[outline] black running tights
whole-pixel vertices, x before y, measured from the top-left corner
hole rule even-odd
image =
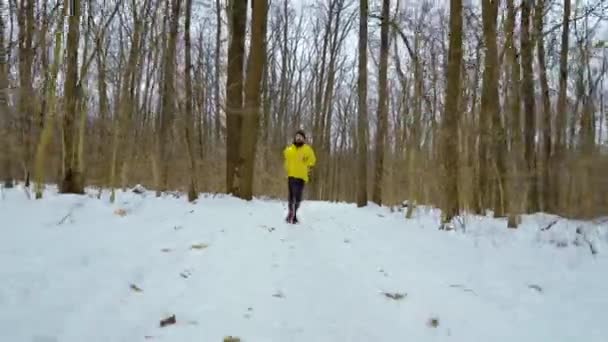
[[[302,200],[303,191],[304,187],[304,180],[298,178],[290,177],[288,179],[288,186],[289,192],[288,196],[289,207],[290,211],[296,211],[299,207]]]

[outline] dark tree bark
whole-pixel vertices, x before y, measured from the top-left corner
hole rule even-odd
[[[513,195],[505,194],[508,200],[509,212],[509,217],[508,224],[509,228],[516,228],[518,225],[520,208],[516,200],[518,198],[514,185],[522,183],[519,178],[520,172],[522,145],[521,122],[520,118],[521,112],[521,92],[520,69],[519,54],[515,44],[514,36],[515,32],[516,13],[514,0],[507,0],[507,15],[506,28],[507,32],[506,43],[506,50],[509,68],[509,86],[508,84],[509,95],[507,100],[510,135],[510,139],[506,145],[510,148],[512,158],[511,163],[511,174],[509,186],[505,187],[509,191],[514,191]]]
[[[388,59],[389,41],[388,37],[389,31],[390,11],[390,0],[383,0],[381,20],[380,66],[379,71],[378,120],[378,128],[376,134],[376,142],[375,146],[376,158],[374,178],[374,189],[372,197],[374,203],[382,205],[382,186],[384,169],[385,147],[388,123],[388,84],[387,79]]]
[[[176,109],[175,97],[176,93],[175,88],[175,61],[181,2],[183,0],[172,0],[170,23],[170,30],[166,49],[164,52],[164,67],[162,84],[161,113],[158,142],[158,155],[157,153],[158,163],[159,181],[157,185],[157,196],[168,189],[168,180],[169,166],[171,162],[172,156],[170,152],[170,143],[172,139],[171,129]]]
[[[8,80],[8,62],[7,57],[8,48],[4,42],[6,25],[3,14],[0,18],[0,151],[2,151],[0,157],[1,176],[3,181],[4,187],[8,188],[12,188],[13,184],[13,179],[11,171],[11,159],[9,153],[10,145],[10,141],[9,137],[10,131],[9,125],[11,120],[11,116],[8,98],[9,81]],[[5,10],[4,5],[0,5],[0,13]]]
[[[192,0],[186,0],[186,13],[184,29],[185,59],[185,90],[186,94],[185,101],[186,101],[185,108],[186,113],[185,128],[185,136],[190,169],[190,181],[188,191],[188,198],[190,202],[194,202],[198,198],[198,194],[196,178],[197,172],[196,163],[194,158],[193,143],[194,118],[193,109],[193,102],[192,79],[191,72],[192,72],[191,49],[191,36],[190,31],[192,11]]]
[[[368,201],[367,190],[368,142],[369,144],[368,131],[367,98],[367,51],[368,29],[368,0],[360,0],[359,32],[358,51],[358,101],[357,148],[358,155],[357,157],[358,167],[357,200],[357,206],[360,207],[366,206]]]
[[[482,180],[480,188],[482,193],[484,208],[488,207],[492,198],[494,199],[493,207],[496,217],[504,216],[506,210],[505,205],[504,185],[505,163],[503,147],[505,142],[503,128],[500,117],[498,84],[500,67],[498,57],[496,23],[498,14],[499,0],[483,0],[482,4],[483,18],[483,28],[485,48],[485,62],[480,115],[482,120],[481,140],[482,144],[480,148],[481,156],[481,166],[480,176]]]
[[[539,163],[540,173],[540,182],[539,209],[543,211],[547,211],[551,200],[550,185],[551,187],[549,170],[550,168],[550,160],[552,144],[552,110],[550,100],[549,88],[547,76],[547,70],[545,52],[545,42],[543,34],[544,28],[544,16],[546,0],[537,0],[537,5],[535,10],[536,22],[536,39],[538,54],[537,53],[542,95],[542,100],[543,104],[541,126],[542,137],[541,146],[541,154]]]
[[[522,2],[521,29],[521,49],[523,78],[522,89],[524,108],[525,123],[524,130],[524,154],[527,165],[528,192],[527,197],[527,210],[531,213],[539,211],[538,193],[537,156],[535,146],[536,124],[535,94],[534,90],[533,73],[533,45],[531,37],[531,1],[525,0]]]
[[[568,110],[567,105],[568,62],[569,41],[570,27],[571,0],[564,0],[564,9],[562,23],[562,29],[560,55],[559,74],[559,86],[556,110],[556,138],[554,160],[552,166],[558,169],[562,166],[564,162],[567,143],[566,124],[566,118]],[[556,208],[563,209],[565,204],[566,191],[563,191],[564,187],[556,187],[555,190],[550,194],[553,199],[552,203]],[[563,184],[564,180],[557,171],[552,184]]]
[[[250,51],[248,60],[247,71],[244,113],[241,133],[242,139],[240,150],[240,170],[242,170],[242,185],[239,190],[239,197],[247,200],[251,200],[253,195],[253,175],[255,162],[259,123],[260,111],[261,82],[266,61],[266,54],[265,41],[267,21],[267,14],[268,0],[251,0],[252,14],[251,30],[252,34]]]
[[[226,163],[226,188],[228,193],[238,194],[239,182],[238,169],[240,145],[240,138],[242,122],[243,96],[243,69],[245,42],[245,28],[247,16],[247,0],[233,0],[230,11],[231,31],[231,39],[228,54],[228,67],[226,91],[226,115],[227,133],[226,144],[227,148]]]
[[[78,49],[80,37],[80,22],[81,0],[73,0],[71,3],[71,12],[68,17],[68,31],[66,51],[66,61],[67,67],[64,85],[65,113],[63,117],[63,145],[64,149],[63,156],[63,180],[60,189],[61,193],[65,193],[84,194],[84,175],[82,171],[79,159],[77,155],[78,149],[78,143],[76,127],[76,121],[78,109]]]
[[[445,100],[442,126],[440,136],[443,154],[442,176],[444,185],[444,202],[442,206],[444,225],[450,223],[452,219],[459,214],[458,185],[458,178],[454,175],[458,175],[458,141],[459,107],[461,88],[461,84],[460,80],[462,59],[463,54],[462,31],[462,0],[450,0],[450,29],[448,57],[447,86],[445,96]]]

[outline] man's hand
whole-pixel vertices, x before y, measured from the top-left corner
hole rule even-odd
[[[308,167],[308,175],[309,181],[312,177],[313,169],[312,167]]]

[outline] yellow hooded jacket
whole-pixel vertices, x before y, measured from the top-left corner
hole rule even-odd
[[[307,183],[309,180],[308,174],[310,168],[314,167],[316,162],[316,156],[311,146],[307,144],[303,144],[300,148],[292,144],[285,148],[283,152],[284,158],[284,167],[288,177],[292,177],[302,179]]]

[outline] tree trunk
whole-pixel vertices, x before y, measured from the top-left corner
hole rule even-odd
[[[564,0],[564,10],[562,24],[561,46],[560,51],[559,80],[559,87],[556,111],[556,133],[555,156],[552,165],[556,170],[561,169],[564,164],[565,155],[567,143],[566,134],[566,117],[568,112],[567,103],[568,64],[569,39],[570,27],[571,0]],[[559,189],[565,189],[565,187],[556,187],[554,191],[550,194],[553,199],[553,205],[559,210],[565,209],[566,195],[567,191]],[[552,183],[556,185],[565,183],[564,177],[562,177],[560,172],[555,172],[555,178]]]
[[[103,50],[103,45],[105,41],[105,35],[100,36],[96,42],[98,50],[96,61],[97,67],[97,81],[99,97],[99,117],[97,121],[99,125],[98,131],[98,135],[96,143],[97,144],[98,162],[102,162],[107,150],[105,141],[108,137],[107,127],[108,123],[109,103],[107,92],[106,69],[106,55]]]
[[[196,178],[197,173],[192,140],[194,126],[193,105],[193,97],[191,73],[192,66],[191,59],[191,52],[190,25],[192,9],[192,0],[186,0],[186,14],[184,30],[185,58],[185,89],[186,93],[185,102],[186,100],[185,109],[186,113],[185,128],[185,136],[190,169],[190,183],[188,189],[188,198],[190,202],[194,202],[198,198],[198,194]]]
[[[543,116],[541,121],[540,119],[542,133],[541,150],[541,157],[539,162],[540,174],[540,189],[539,202],[541,211],[548,211],[551,199],[550,186],[551,186],[549,173],[552,142],[552,134],[551,130],[552,118],[552,113],[547,75],[547,69],[545,57],[544,34],[543,36],[544,24],[544,16],[546,0],[538,0],[535,11],[536,19],[536,40],[538,52],[538,62],[542,94],[543,108]]]
[[[384,163],[385,145],[388,122],[388,92],[387,79],[389,40],[388,36],[390,16],[389,10],[390,8],[390,0],[383,0],[382,12],[380,54],[378,109],[378,126],[376,134],[376,158],[374,180],[373,202],[379,205],[382,205],[382,187],[384,168]]]
[[[222,46],[221,43],[222,27],[221,4],[220,0],[216,0],[216,29],[215,54],[215,72],[214,93],[215,115],[214,121],[215,123],[215,141],[219,144],[221,137],[221,129],[220,106],[220,76],[221,54],[221,50]]]
[[[243,67],[245,43],[245,27],[247,19],[247,0],[234,0],[230,9],[231,31],[231,39],[228,54],[228,67],[226,91],[226,115],[227,133],[226,144],[227,148],[226,161],[226,188],[228,193],[238,194],[239,182],[239,174],[238,170],[240,145],[240,138],[242,122],[243,94]]]
[[[256,149],[258,134],[260,111],[261,82],[266,60],[266,56],[265,39],[266,33],[268,0],[251,0],[252,15],[251,30],[252,34],[251,39],[251,44],[247,67],[246,89],[243,121],[241,134],[240,159],[239,171],[241,170],[242,183],[239,192],[239,197],[247,200],[251,200],[253,195],[253,174],[255,165]]]
[[[537,167],[537,158],[535,146],[536,124],[535,94],[534,90],[533,73],[533,46],[531,36],[531,1],[522,1],[521,29],[521,48],[523,81],[522,88],[525,120],[524,133],[525,145],[524,154],[527,165],[526,169],[528,182],[527,205],[527,209],[530,214],[539,210],[538,200]]]
[[[450,27],[448,59],[447,84],[445,96],[444,118],[440,136],[443,154],[443,166],[444,200],[442,207],[443,215],[442,219],[444,226],[451,222],[452,219],[459,214],[458,191],[458,184],[457,177],[453,176],[458,173],[458,147],[455,142],[459,141],[458,137],[459,109],[459,103],[461,91],[461,84],[460,80],[463,51],[462,34],[462,0],[450,0]]]
[[[170,29],[167,46],[164,55],[164,70],[162,84],[163,86],[161,104],[161,113],[158,142],[158,163],[159,181],[157,185],[157,196],[168,189],[169,166],[173,157],[170,148],[171,143],[173,140],[171,136],[174,114],[176,111],[175,98],[176,100],[175,81],[175,61],[178,30],[180,14],[181,0],[172,0],[172,4]]]
[[[81,0],[72,0],[68,20],[67,52],[66,61],[67,67],[64,85],[65,110],[63,124],[63,180],[60,189],[61,193],[65,193],[84,194],[84,176],[77,156],[78,150],[78,143],[76,127],[76,121],[78,109],[78,49],[80,37],[80,22]]]
[[[406,149],[407,153],[406,159],[407,167],[406,171],[408,180],[407,184],[408,202],[406,218],[412,218],[417,204],[420,199],[419,190],[419,174],[415,171],[419,166],[418,164],[421,140],[420,139],[422,127],[424,86],[423,73],[424,73],[423,66],[418,58],[422,49],[421,48],[420,29],[418,26],[414,35],[414,56],[412,56],[414,80],[414,90],[412,118],[412,122],[410,128],[410,133],[408,137],[408,144]]]
[[[498,84],[499,76],[496,25],[498,10],[498,0],[483,0],[482,4],[483,16],[483,28],[485,47],[485,62],[481,103],[481,119],[482,124],[481,140],[482,144],[480,150],[482,155],[480,176],[484,183],[482,187],[483,209],[487,208],[491,198],[490,193],[494,194],[495,201],[493,207],[496,216],[500,217],[504,215],[505,210],[503,190],[504,186],[504,153],[501,149],[504,144],[503,139],[504,135],[500,118]]]
[[[0,175],[2,179],[4,187],[9,188],[13,187],[13,179],[11,171],[11,161],[9,151],[11,146],[9,137],[10,133],[10,129],[9,125],[11,120],[11,114],[9,104],[9,98],[8,93],[9,89],[8,70],[9,72],[8,53],[8,48],[4,43],[6,22],[4,14],[0,18],[0,148],[2,152],[0,154]],[[3,4],[0,4],[0,12],[4,12],[5,9]]]
[[[521,209],[516,201],[520,197],[515,194],[522,193],[521,186],[515,186],[523,183],[519,180],[520,172],[520,162],[522,150],[521,123],[520,119],[521,111],[521,99],[520,92],[521,88],[519,55],[515,43],[514,34],[516,18],[516,12],[514,4],[514,0],[507,0],[508,15],[506,26],[507,33],[506,42],[506,46],[509,63],[509,96],[507,99],[510,128],[510,141],[506,145],[510,147],[511,165],[510,172],[509,183],[506,187],[506,195],[509,213],[508,228],[515,228],[518,226],[519,216]],[[513,192],[512,197],[509,192]]]
[[[116,175],[119,165],[122,165],[121,170],[123,180],[121,185],[126,186],[128,174],[129,156],[128,151],[132,150],[131,144],[133,132],[132,127],[134,104],[135,76],[140,50],[139,46],[142,34],[142,19],[138,13],[136,5],[133,4],[132,14],[133,20],[132,42],[130,48],[126,67],[123,74],[118,101],[118,118],[114,123],[114,134],[110,174],[109,180],[111,189],[111,194],[110,201],[114,203],[115,197],[115,189],[117,185]]]
[[[358,117],[357,132],[358,136],[357,143],[358,180],[357,187],[357,206],[360,207],[366,206],[368,201],[367,190],[368,142],[369,144],[368,131],[367,98],[367,51],[368,29],[368,0],[360,0],[359,32],[358,53]]]
[[[35,49],[33,46],[33,37],[36,23],[34,16],[34,0],[22,0],[18,14],[19,32],[19,74],[20,86],[18,107],[19,123],[20,132],[22,137],[21,154],[25,183],[29,187],[29,181],[31,161],[31,149],[33,137],[32,124],[35,106],[35,95],[33,89],[33,80],[32,69],[35,53]]]

